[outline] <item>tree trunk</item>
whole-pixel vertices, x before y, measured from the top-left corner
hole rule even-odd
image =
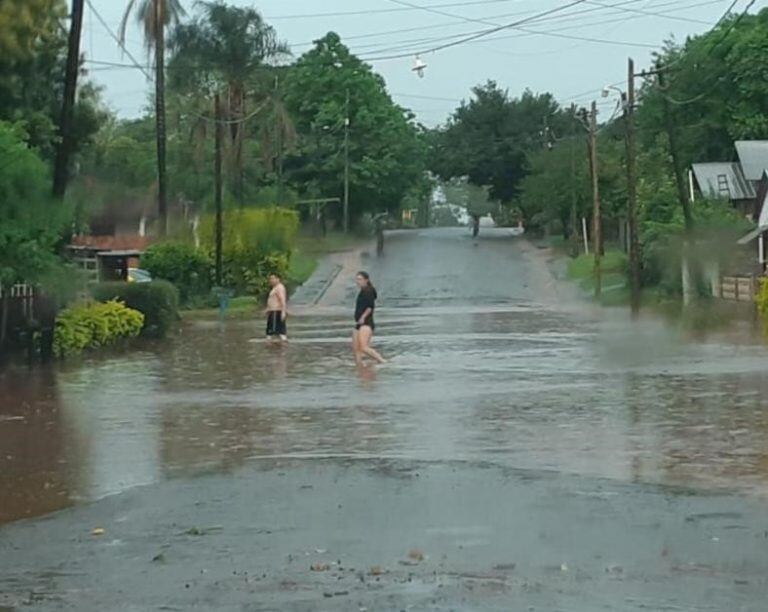
[[[168,232],[167,189],[166,146],[165,85],[165,71],[164,67],[165,53],[165,29],[162,2],[155,0],[155,17],[158,24],[155,54],[156,70],[155,80],[156,84],[155,94],[156,114],[157,160],[159,235],[164,238]]]
[[[0,356],[5,348],[7,333],[7,327],[9,311],[9,299],[10,289],[2,288],[2,298],[0,298]]]
[[[63,101],[59,127],[59,140],[56,153],[53,182],[53,196],[62,200],[65,194],[68,180],[70,158],[70,154],[72,150],[72,130],[73,114],[76,97],[78,72],[79,72],[80,46],[84,8],[84,0],[72,0],[71,22],[69,34]]]
[[[244,87],[238,84],[230,85],[229,106],[230,131],[233,155],[232,160],[232,168],[234,179],[233,186],[235,196],[240,206],[244,206],[244,134],[245,126],[243,122],[245,114],[245,94]]]

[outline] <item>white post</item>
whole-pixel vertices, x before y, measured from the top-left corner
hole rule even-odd
[[[192,224],[193,236],[195,247],[199,249],[200,247],[199,226],[200,218],[199,214],[194,216]]]
[[[688,173],[689,181],[689,190],[691,204],[695,202],[695,198],[694,177],[693,169],[689,169]]]
[[[582,229],[584,245],[585,254],[589,256],[589,244],[587,228],[587,222],[585,217],[582,217]]]
[[[764,234],[761,233],[758,237],[758,261],[761,266],[765,263],[765,255]]]
[[[683,304],[687,306],[692,302],[692,292],[690,268],[688,258],[687,252],[684,252],[682,258],[682,269],[681,267],[682,280]],[[687,247],[683,248],[687,251]]]

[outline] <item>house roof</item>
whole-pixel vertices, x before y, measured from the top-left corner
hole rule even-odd
[[[745,177],[740,164],[731,162],[712,162],[706,163],[693,164],[693,171],[700,189],[704,195],[712,197],[723,197],[733,200],[740,200],[753,199],[756,195],[754,187]],[[761,172],[757,180],[762,176]]]
[[[750,181],[760,181],[765,171],[768,170],[768,140],[757,140],[753,141],[736,141],[735,145],[741,164],[745,178]]]
[[[96,236],[80,235],[73,238],[70,246],[90,249],[98,251],[144,251],[150,245],[150,237],[136,235]]]

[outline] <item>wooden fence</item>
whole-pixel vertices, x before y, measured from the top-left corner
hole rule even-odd
[[[754,302],[759,286],[758,279],[754,276],[722,276],[720,279],[719,287],[714,289],[714,296],[726,300],[745,302]]]
[[[33,286],[25,284],[15,284],[7,289],[0,285],[0,301],[5,301],[6,296],[8,299],[8,305],[9,311],[6,315],[10,324],[26,321],[34,317],[37,293]]]

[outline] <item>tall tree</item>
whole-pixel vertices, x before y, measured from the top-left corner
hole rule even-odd
[[[166,161],[166,146],[167,140],[166,129],[165,94],[165,66],[166,30],[169,26],[178,24],[184,12],[179,0],[129,0],[120,28],[120,40],[124,43],[128,20],[132,13],[136,10],[136,19],[143,26],[145,46],[150,57],[154,57],[155,67],[155,97],[157,156],[158,200],[158,209],[161,235],[166,235],[168,228],[167,184]]]
[[[60,261],[56,254],[56,246],[60,238],[60,232],[72,221],[67,206],[50,206],[50,174],[44,161],[28,146],[23,126],[0,121],[0,226],[0,286],[7,288],[19,282],[50,284],[51,276],[55,271],[61,271]],[[0,309],[0,351],[5,337],[8,291],[4,291]]]
[[[527,174],[527,153],[540,149],[549,130],[561,135],[565,132],[568,121],[551,94],[537,94],[527,91],[519,98],[513,98],[493,81],[473,89],[473,99],[463,102],[450,118],[446,126],[433,133],[431,169],[445,179],[466,176],[473,185],[490,187],[491,198],[507,203],[517,195],[520,182]]]
[[[355,218],[365,212],[397,210],[408,191],[422,180],[426,161],[426,144],[412,114],[393,102],[382,77],[349,51],[336,33],[330,33],[322,38],[287,71],[285,82],[285,102],[295,121],[300,140],[296,150],[286,161],[286,172],[295,186],[307,197],[335,198],[343,195],[345,157],[344,153],[345,121],[349,120],[349,153],[350,217]]]
[[[188,89],[190,85],[205,83],[208,89],[215,87],[222,96],[224,117],[228,124],[234,189],[238,202],[244,203],[244,189],[245,139],[247,132],[248,106],[249,100],[256,105],[255,113],[275,106],[273,98],[275,64],[290,55],[287,44],[279,40],[277,34],[256,9],[226,5],[222,2],[200,2],[200,13],[192,22],[178,27],[171,41],[173,56],[169,67],[173,83],[178,87]]]

